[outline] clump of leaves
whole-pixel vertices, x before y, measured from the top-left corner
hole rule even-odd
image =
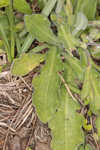
[[[97,0],[91,0],[91,6],[89,0],[84,1],[82,0],[53,0],[43,1],[45,0],[38,1],[40,8],[43,8],[40,14],[32,14],[28,6],[25,6],[23,10],[17,5],[17,1],[15,0],[14,3],[16,7],[14,6],[17,10],[29,14],[24,16],[25,29],[20,35],[28,32],[28,36],[26,37],[22,47],[20,43],[19,38],[16,38],[16,43],[18,48],[20,48],[19,55],[24,52],[26,52],[30,45],[31,45],[34,38],[43,43],[44,47],[49,48],[42,58],[40,53],[42,50],[41,46],[34,49],[27,54],[23,54],[20,58],[16,58],[12,65],[12,74],[19,76],[20,75],[26,75],[30,71],[36,67],[43,61],[45,62],[43,66],[40,70],[38,75],[34,78],[32,83],[34,88],[33,99],[33,104],[35,104],[37,113],[41,121],[48,124],[51,129],[52,137],[51,147],[55,150],[73,150],[77,149],[87,150],[91,149],[92,150],[92,146],[86,143],[86,136],[88,133],[90,131],[95,143],[95,147],[99,150],[98,146],[98,142],[100,139],[100,130],[99,125],[100,119],[99,115],[100,107],[100,101],[99,103],[100,95],[100,86],[99,82],[100,74],[100,68],[94,61],[94,59],[99,59],[99,55],[98,44],[100,47],[100,36],[98,27],[100,26],[100,21],[96,20],[96,8],[98,3]],[[94,127],[92,123],[92,114],[96,114],[97,118],[95,125],[97,132],[95,132]],[[82,110],[88,105],[88,109],[85,116]],[[54,31],[54,27],[56,27],[57,34]],[[86,134],[83,133],[82,126],[84,129]],[[98,138],[95,138],[94,134],[96,133]],[[8,42],[5,41],[7,46]],[[24,1],[25,5],[27,3]],[[13,39],[12,44],[13,46]],[[13,31],[12,34],[13,37]]]

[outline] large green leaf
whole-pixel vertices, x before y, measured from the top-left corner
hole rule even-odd
[[[88,0],[77,0],[76,3],[76,7],[75,12],[77,13],[78,12],[82,12],[86,15],[89,20],[90,20],[94,19],[96,11],[97,1],[98,0],[90,0],[92,1]],[[90,4],[90,2],[91,2],[91,3]]]
[[[28,54],[24,54],[20,57],[15,59],[12,65],[11,70],[12,74],[18,76],[23,76],[27,74],[31,71],[38,66],[39,66],[40,62],[42,62],[44,59],[44,55],[31,53],[26,53]]]
[[[68,94],[64,88],[62,92],[61,90],[61,104],[54,116],[52,118],[49,122],[49,126],[51,129],[52,137],[52,141],[51,146],[53,150],[77,150],[80,144],[82,144],[84,142],[84,138],[81,127],[82,127],[82,120],[81,115],[76,112],[76,111],[79,107],[78,104],[73,101],[68,95]]]
[[[28,3],[24,0],[13,0],[13,4],[15,9],[16,9],[20,12],[27,14],[31,14],[32,12],[32,11]]]
[[[60,69],[61,62],[60,61],[56,47],[51,47],[49,51],[46,59],[46,63],[42,70],[41,71],[40,75],[35,78],[33,78],[33,82],[32,83],[34,88],[33,99],[33,104],[35,104],[38,116],[39,116],[40,120],[44,122],[48,122],[54,114],[55,113],[58,106],[60,102],[59,101],[59,96],[58,91],[59,93],[60,80],[58,74],[58,72]]]
[[[29,32],[40,41],[43,42],[47,42],[51,44],[56,44],[57,42],[56,36],[55,36],[50,28],[50,23],[48,19],[46,18],[48,17],[46,17],[41,14],[32,14],[34,15],[29,15],[25,16],[25,24],[28,31]]]

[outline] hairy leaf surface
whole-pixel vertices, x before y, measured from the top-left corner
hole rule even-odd
[[[48,19],[46,18],[48,17],[46,17],[41,14],[32,14],[34,15],[29,15],[25,16],[25,21],[26,27],[28,31],[29,32],[34,36],[40,41],[43,42],[47,42],[51,44],[56,44],[57,42],[56,36],[55,36],[50,28],[50,23]]]
[[[80,114],[79,115],[76,111],[79,107],[79,105],[72,100],[68,95],[68,94],[64,88],[62,92],[61,90],[61,104],[57,111],[50,122],[49,121],[49,126],[51,129],[52,137],[53,137],[51,145],[53,150],[74,150],[78,149],[79,145],[83,143],[84,141],[82,130],[81,131],[82,122]]]
[[[48,53],[46,60],[46,64],[45,65],[42,69],[40,75],[35,78],[33,78],[33,85],[34,89],[33,100],[33,104],[35,104],[38,115],[41,121],[46,122],[48,122],[54,114],[55,113],[58,106],[60,102],[59,101],[59,96],[58,91],[59,93],[60,80],[58,74],[58,72],[60,69],[61,62],[60,61],[56,47],[51,47],[51,48]]]

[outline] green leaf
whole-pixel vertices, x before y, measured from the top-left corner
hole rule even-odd
[[[27,14],[31,14],[32,12],[32,11],[28,3],[24,0],[13,0],[13,2],[14,8],[18,10],[19,12]]]
[[[9,4],[9,0],[0,0],[0,8],[5,7],[7,7]]]
[[[68,86],[70,89],[72,91],[76,93],[80,94],[80,91],[78,86],[79,80],[77,73],[74,71],[73,70],[71,66],[67,63],[64,63],[64,71],[62,75],[65,81],[68,85]]]
[[[84,142],[84,138],[81,127],[82,127],[82,120],[81,115],[76,112],[76,111],[79,107],[79,105],[72,100],[68,95],[68,94],[64,88],[61,92],[61,104],[57,111],[50,121],[49,122],[49,126],[51,129],[52,136],[52,140],[51,145],[52,149],[57,150],[77,150],[80,144],[82,144]]]
[[[10,61],[11,63],[11,57],[10,46],[6,33],[2,24],[0,24],[0,30],[4,43],[5,49],[7,53],[9,63]]]
[[[28,31],[29,32],[35,37],[36,37],[36,39],[42,42],[47,42],[51,44],[57,44],[57,41],[56,36],[55,36],[50,28],[50,23],[48,19],[46,19],[48,18],[40,14],[32,14],[34,15],[29,15],[25,16],[25,24]]]
[[[40,9],[43,9],[44,5],[45,5],[44,0],[39,0],[37,1],[37,5],[38,5]]]
[[[48,45],[46,44],[42,44],[44,45],[39,45],[36,47],[32,49],[31,48],[31,52],[37,53],[42,51],[43,50],[48,48]]]
[[[97,117],[96,122],[97,134],[99,138],[100,141],[100,112]]]
[[[67,48],[70,50],[71,49],[75,49],[75,47],[80,45],[79,41],[71,34],[70,27],[67,25],[65,25],[61,24],[60,26],[59,24],[58,33],[58,37],[60,41],[64,46],[64,48],[68,49]]]
[[[43,10],[42,9],[42,14],[48,17],[55,5],[57,1],[58,0],[48,0],[48,1],[45,6]]]
[[[90,71],[91,67],[89,66],[88,66],[85,72],[84,79],[84,81],[81,93],[81,97],[83,100],[89,96],[90,88],[91,90],[90,79]]]
[[[57,2],[56,11],[55,9],[56,14],[60,14],[64,5],[64,0],[58,0]]]
[[[78,47],[78,51],[80,56],[80,60],[81,66],[85,69],[87,67],[88,63],[88,57],[85,49],[79,48]]]
[[[76,73],[77,74],[77,78],[82,79],[83,73],[84,71],[80,63],[79,59],[78,59],[67,54],[65,55],[66,63],[69,64],[73,71],[73,73]]]
[[[91,76],[91,91],[92,95],[91,100],[92,100],[91,105],[92,110],[96,113],[99,109],[100,111],[100,83],[99,85],[100,77],[100,73],[95,70],[96,69],[91,69],[90,78]]]
[[[60,66],[61,64],[60,59],[58,55],[58,51],[57,51],[56,47],[51,47],[49,51],[46,59],[46,63],[42,70],[41,71],[40,75],[35,78],[33,78],[33,82],[32,83],[34,88],[33,99],[33,104],[35,104],[37,112],[38,115],[41,121],[45,122],[45,123],[49,121],[56,111],[57,108],[60,102],[59,101],[59,95],[58,93],[60,84],[60,80],[58,75],[58,71],[62,68]]]
[[[28,51],[28,50],[35,38],[35,37],[30,34],[28,34],[24,42],[20,51],[20,54],[24,52]]]
[[[63,64],[64,69],[63,74],[62,73],[64,79],[68,85],[69,88],[72,92],[80,94],[80,86],[83,80],[84,71],[84,67],[83,69],[80,63],[80,59],[79,61],[78,59],[67,54],[65,54],[65,62]]]
[[[97,0],[91,0],[91,2],[90,4],[90,0],[77,0],[76,3],[76,7],[75,12],[77,13],[78,12],[82,12],[86,15],[89,20],[93,20],[95,16],[97,3]]]
[[[74,26],[75,26],[75,28],[73,32],[71,33],[74,35],[75,35],[81,30],[85,30],[88,24],[88,21],[86,17],[82,12],[78,12],[77,15],[76,22]]]
[[[0,23],[4,28],[5,30],[9,29],[9,24],[8,19],[6,15],[0,15]]]
[[[39,66],[40,62],[44,61],[44,55],[31,53],[26,53],[28,54],[24,54],[20,57],[15,59],[13,62],[11,69],[11,73],[16,76],[23,76],[27,74],[31,71],[38,66]]]
[[[98,111],[99,109],[100,111],[100,100],[99,102],[100,96],[100,87],[99,83],[100,77],[100,73],[92,67],[90,66],[89,65],[87,69],[86,69],[84,81],[82,90],[81,94],[81,98],[84,100],[88,99],[90,104],[90,109],[91,107],[92,112],[97,113]]]
[[[11,0],[10,3],[9,7],[6,8],[6,13],[8,17],[10,28],[10,46],[11,58],[13,61],[15,54],[15,25],[14,18],[15,20],[13,12],[13,5]]]

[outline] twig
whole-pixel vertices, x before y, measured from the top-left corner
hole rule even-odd
[[[6,96],[10,101],[12,104],[17,104],[18,105],[10,96],[7,92],[1,92],[0,90],[0,95]]]
[[[28,88],[31,92],[32,90],[32,88],[28,85],[24,79],[24,77],[23,79],[20,75],[20,78]]]
[[[58,73],[59,76],[65,87],[69,94],[76,103],[77,101],[77,100],[73,95],[70,89],[64,79],[62,75],[60,74],[62,73]]]

